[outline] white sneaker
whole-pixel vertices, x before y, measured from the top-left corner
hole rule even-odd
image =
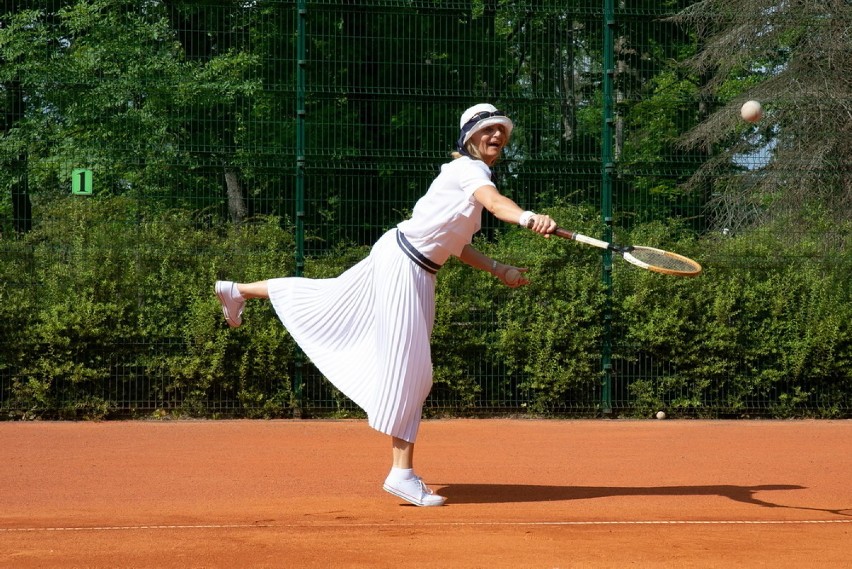
[[[246,300],[236,300],[234,296],[236,284],[230,281],[216,281],[215,286],[215,292],[222,306],[223,313],[229,326],[234,327],[239,327],[242,322],[241,318]]]
[[[385,491],[417,506],[442,506],[447,498],[436,494],[417,476],[411,479],[405,480],[390,481],[386,480],[383,486]]]

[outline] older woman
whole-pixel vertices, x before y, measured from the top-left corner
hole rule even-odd
[[[229,326],[240,326],[245,299],[269,298],[286,329],[326,378],[367,413],[369,426],[392,437],[392,468],[383,485],[385,491],[418,506],[440,506],[446,499],[433,493],[413,469],[413,455],[424,402],[433,386],[430,338],[434,322],[436,273],[451,255],[474,268],[489,272],[510,287],[528,284],[528,279],[507,277],[509,270],[526,271],[491,259],[471,246],[472,236],[480,229],[482,209],[487,209],[500,220],[521,225],[543,235],[553,232],[557,224],[548,216],[526,211],[500,193],[491,179],[491,168],[498,160],[514,129],[512,121],[490,104],[478,104],[462,113],[456,152],[415,205],[411,217],[380,237],[367,257],[334,279],[280,278],[250,283],[217,281],[214,287]]]

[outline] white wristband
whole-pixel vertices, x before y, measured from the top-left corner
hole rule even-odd
[[[533,211],[524,211],[520,216],[518,224],[523,227],[528,227],[529,222],[531,221],[532,217],[536,215]]]

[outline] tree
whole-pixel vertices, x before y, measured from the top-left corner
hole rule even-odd
[[[692,2],[681,0],[670,0],[663,2],[621,2],[616,12],[616,21],[619,25],[615,43],[616,67],[616,153],[619,177],[617,192],[620,199],[615,208],[625,224],[670,217],[692,218],[692,227],[703,230],[703,223],[697,215],[707,197],[698,191],[687,195],[681,186],[697,169],[706,156],[678,146],[678,140],[683,132],[695,126],[708,113],[698,95],[702,78],[681,68],[678,63],[694,53],[699,39],[695,32],[678,26],[666,17]]]
[[[131,2],[122,0],[58,1],[52,2],[6,3],[0,34],[0,80],[6,95],[6,123],[0,145],[0,159],[10,172],[25,172],[4,182],[14,197],[22,193],[15,188],[25,180],[29,195],[46,199],[69,192],[71,170],[80,167],[93,168],[98,190],[108,194],[130,194],[165,207],[190,204],[198,209],[220,202],[224,187],[237,187],[236,169],[220,157],[237,155],[240,125],[247,115],[245,100],[259,90],[261,82],[250,74],[257,66],[258,56],[222,41],[215,50],[198,56],[193,42],[186,40],[185,28],[174,29],[174,13],[198,11],[193,3]],[[246,205],[239,198],[231,201],[236,220],[241,218]],[[218,168],[211,172],[211,156],[218,158]]]
[[[26,148],[20,147],[10,148],[7,157],[3,162],[4,168],[0,180],[9,187],[8,202],[4,199],[0,201],[0,214],[7,208],[12,220],[12,227],[17,234],[29,231],[32,226],[32,205],[28,191],[27,174],[27,159]],[[25,100],[20,78],[16,73],[3,73],[0,88],[4,95],[2,102],[3,106],[3,122],[0,128],[3,138],[7,137],[25,116]],[[10,23],[9,19],[22,3],[12,0],[4,0],[3,11],[0,15],[0,31],[5,30]],[[15,63],[7,59],[4,55],[0,55],[0,70]],[[0,227],[0,235],[4,234]]]
[[[852,105],[852,58],[848,57],[852,41],[852,4],[844,0],[758,0],[745,3],[734,0],[701,0],[679,14],[676,20],[706,36],[700,51],[687,61],[689,69],[712,78],[704,86],[704,96],[718,101],[718,109],[683,138],[685,147],[703,149],[713,155],[690,181],[693,188],[711,182],[714,196],[709,208],[716,228],[735,231],[776,225],[791,237],[815,230],[817,234],[845,231],[852,220]],[[763,120],[754,127],[741,121],[738,107],[749,98],[761,101],[766,111]]]

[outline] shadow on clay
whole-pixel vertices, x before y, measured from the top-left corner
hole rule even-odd
[[[785,505],[761,499],[756,496],[760,492],[792,491],[806,489],[806,487],[797,485],[768,485],[746,486],[724,485],[692,486],[630,487],[547,486],[543,485],[481,484],[448,484],[443,486],[435,484],[436,492],[446,497],[451,504],[500,503],[513,503],[584,500],[625,496],[718,496],[742,503],[769,508],[784,508],[825,512],[852,518],[852,508],[833,509],[815,508]]]

